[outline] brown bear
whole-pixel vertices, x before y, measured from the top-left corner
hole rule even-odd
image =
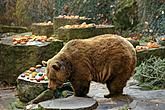
[[[47,61],[47,73],[49,81],[48,87],[53,90],[61,86],[64,82],[69,81],[71,82],[74,89],[75,95],[81,97],[86,96],[89,90],[90,83],[91,81],[95,81],[101,83],[106,84],[107,87],[110,93],[104,97],[110,97],[115,95],[122,94],[123,90],[123,89],[126,85],[127,80],[129,79],[134,72],[134,71],[136,64],[136,52],[134,48],[131,43],[121,36],[109,34],[104,34],[106,35],[102,35],[91,38],[85,39],[78,39],[72,40],[65,44],[65,45],[57,55]]]

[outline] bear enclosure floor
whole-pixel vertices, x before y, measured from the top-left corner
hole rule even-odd
[[[3,88],[5,87],[2,88],[1,86],[0,91],[0,110],[9,110],[9,108],[10,104],[16,100],[15,91],[15,87],[9,87]]]
[[[96,110],[117,110],[123,108],[123,107],[132,110],[164,110],[165,106],[165,90],[152,90],[146,91],[138,89],[140,88],[135,83],[131,81],[124,89],[124,94],[126,94],[126,96],[122,96],[114,98],[110,98],[108,99],[103,97],[104,95],[108,93],[108,91],[105,85],[93,82],[91,83],[90,90],[88,94],[91,97],[98,101],[98,106]],[[9,108],[10,104],[16,100],[15,91],[15,87],[8,86],[6,87],[1,87],[0,85],[0,110],[9,110]]]

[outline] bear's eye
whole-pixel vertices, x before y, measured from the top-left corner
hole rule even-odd
[[[57,71],[61,70],[60,69],[59,65],[55,64],[56,65],[52,65],[52,68]]]

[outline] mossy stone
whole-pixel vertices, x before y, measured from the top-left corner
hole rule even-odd
[[[16,83],[16,80],[19,75],[20,74],[31,67],[41,63],[44,59],[46,61],[51,58],[58,52],[60,51],[63,46],[63,42],[58,40],[59,41],[55,41],[42,43],[42,45],[13,45],[12,42],[12,37],[9,37],[1,39],[0,44],[0,57],[1,55],[0,62],[0,79],[9,83]]]
[[[20,100],[20,101],[24,102],[28,102],[32,100],[42,93],[44,91],[47,89],[47,85],[49,84],[45,83],[36,83],[24,80],[18,78],[17,81],[17,93],[18,97]]]
[[[48,36],[52,36],[53,34],[53,23],[48,25],[42,25],[41,23],[41,25],[38,23],[33,23],[32,26],[32,33],[35,35]]]
[[[95,32],[95,27],[91,27],[87,28],[75,28],[71,29],[59,28],[57,33],[59,33],[57,35],[59,39],[66,41],[68,41],[72,39],[83,39],[93,37],[96,35]]]

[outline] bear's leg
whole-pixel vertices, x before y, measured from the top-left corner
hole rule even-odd
[[[72,83],[73,89],[74,87],[75,96],[82,97],[86,97],[87,93],[89,92],[90,82],[88,81],[76,81]]]
[[[112,79],[107,81],[106,84],[108,89],[110,93],[110,94],[103,96],[106,98],[108,98],[120,95],[123,93],[123,89],[126,85],[127,81],[129,78],[128,77],[119,75],[120,76],[117,76],[113,78]]]

